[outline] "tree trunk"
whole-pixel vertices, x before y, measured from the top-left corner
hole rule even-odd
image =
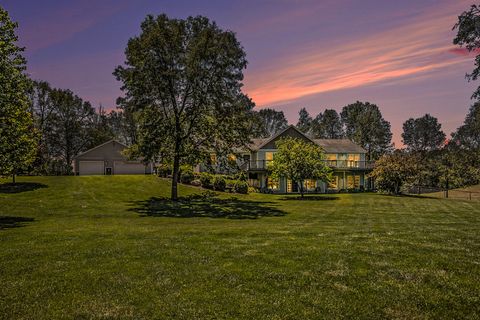
[[[304,191],[303,180],[298,182],[296,183],[298,183],[301,195],[302,200],[304,197]]]
[[[173,171],[172,180],[171,199],[173,201],[177,201],[178,199],[178,193],[177,189],[179,177],[179,169],[180,165],[179,156],[178,154],[175,154],[174,158]]]
[[[12,175],[12,181],[14,185],[16,182],[16,175],[14,172]]]

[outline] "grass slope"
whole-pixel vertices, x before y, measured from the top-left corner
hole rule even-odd
[[[167,319],[300,319],[305,318],[424,319],[480,318],[480,204],[476,202],[408,197],[394,197],[371,194],[345,194],[302,201],[283,196],[254,194],[230,199],[230,194],[212,202],[200,198],[174,206],[160,198],[169,194],[169,182],[150,176],[113,176],[109,177],[33,177],[19,179],[22,183],[19,188],[0,187],[0,319]],[[200,193],[199,189],[181,186],[181,195]]]

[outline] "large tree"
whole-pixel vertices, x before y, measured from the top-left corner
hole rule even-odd
[[[453,30],[457,30],[457,34],[453,41],[453,43],[462,47],[464,46],[469,52],[476,52],[480,47],[480,5],[472,5],[468,11],[464,11],[458,18],[458,22],[454,25]],[[466,75],[466,77],[469,81],[473,80],[473,81],[477,80],[480,74],[480,54],[477,54],[475,58],[475,67],[471,73]],[[471,98],[480,98],[480,87],[475,90]]]
[[[32,117],[29,111],[29,106],[28,91],[30,83],[24,72],[26,68],[26,61],[22,55],[24,49],[16,45],[18,38],[14,32],[18,25],[10,19],[7,11],[0,7],[0,174],[5,175],[12,175],[15,183],[15,175],[18,171],[27,167],[34,161],[36,152],[36,141]]]
[[[265,138],[270,137],[274,135],[284,129],[288,127],[288,122],[283,112],[268,108],[259,110],[256,114],[258,120],[259,126],[258,133],[259,137]]]
[[[277,178],[284,177],[293,181],[298,184],[302,199],[304,195],[304,180],[309,179],[322,180],[326,182],[330,180],[332,171],[326,164],[324,160],[325,157],[323,149],[318,145],[295,138],[285,138],[276,142],[277,151],[273,161],[269,166],[272,176]]]
[[[243,72],[247,64],[245,53],[233,32],[221,30],[216,24],[203,17],[190,17],[185,20],[171,19],[164,15],[154,16],[148,15],[141,25],[141,34],[129,40],[125,53],[126,57],[125,65],[117,67],[114,74],[123,84],[122,89],[125,93],[125,97],[119,100],[120,104],[127,105],[138,113],[138,139],[131,151],[147,160],[156,160],[173,165],[171,199],[178,200],[177,185],[180,164],[197,161],[212,152],[224,154],[239,146],[246,145],[250,140],[251,125],[253,102],[241,92]]]
[[[472,150],[476,151],[480,150],[480,102],[475,102],[470,108],[469,112],[466,116],[463,125],[458,128],[452,135],[452,143],[453,143],[464,149]]]
[[[345,135],[350,139],[360,145],[367,150],[367,156],[368,160],[374,160],[386,152],[392,149],[391,141],[392,135],[389,122],[384,119],[378,107],[374,104],[367,102],[360,102],[358,101],[342,108],[341,117],[345,130]]]
[[[310,134],[312,130],[313,123],[313,119],[312,118],[306,109],[307,108],[301,108],[299,112],[299,117],[298,121],[296,125],[297,129],[298,129],[305,134]]]
[[[343,138],[344,135],[342,123],[339,115],[336,110],[332,109],[326,109],[324,112],[319,114],[314,120],[314,124],[312,128],[313,135],[315,138],[332,139],[338,139]]]
[[[408,151],[418,152],[422,152],[440,149],[445,141],[446,135],[441,129],[441,125],[436,118],[426,113],[424,116],[416,119],[412,118],[408,119],[403,125],[403,131],[402,136],[403,142],[406,146]]]

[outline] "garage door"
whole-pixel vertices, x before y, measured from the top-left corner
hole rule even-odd
[[[79,175],[103,175],[104,173],[104,161],[79,161]]]
[[[114,174],[145,174],[145,166],[141,163],[122,162],[116,161],[114,164]]]

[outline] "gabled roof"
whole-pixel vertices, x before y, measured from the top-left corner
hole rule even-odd
[[[257,151],[269,143],[277,138],[289,129],[293,129],[308,140],[322,147],[326,153],[366,153],[365,149],[348,139],[313,139],[300,131],[294,126],[290,124],[290,126],[271,137],[267,138],[262,138],[252,139],[252,143],[248,146],[251,151]]]
[[[90,149],[83,152],[77,155],[72,159],[74,159],[78,157],[82,156],[94,150],[104,146],[112,142],[117,143],[122,146],[126,148],[129,147],[123,143],[120,142],[114,139],[112,139],[108,141]]]

